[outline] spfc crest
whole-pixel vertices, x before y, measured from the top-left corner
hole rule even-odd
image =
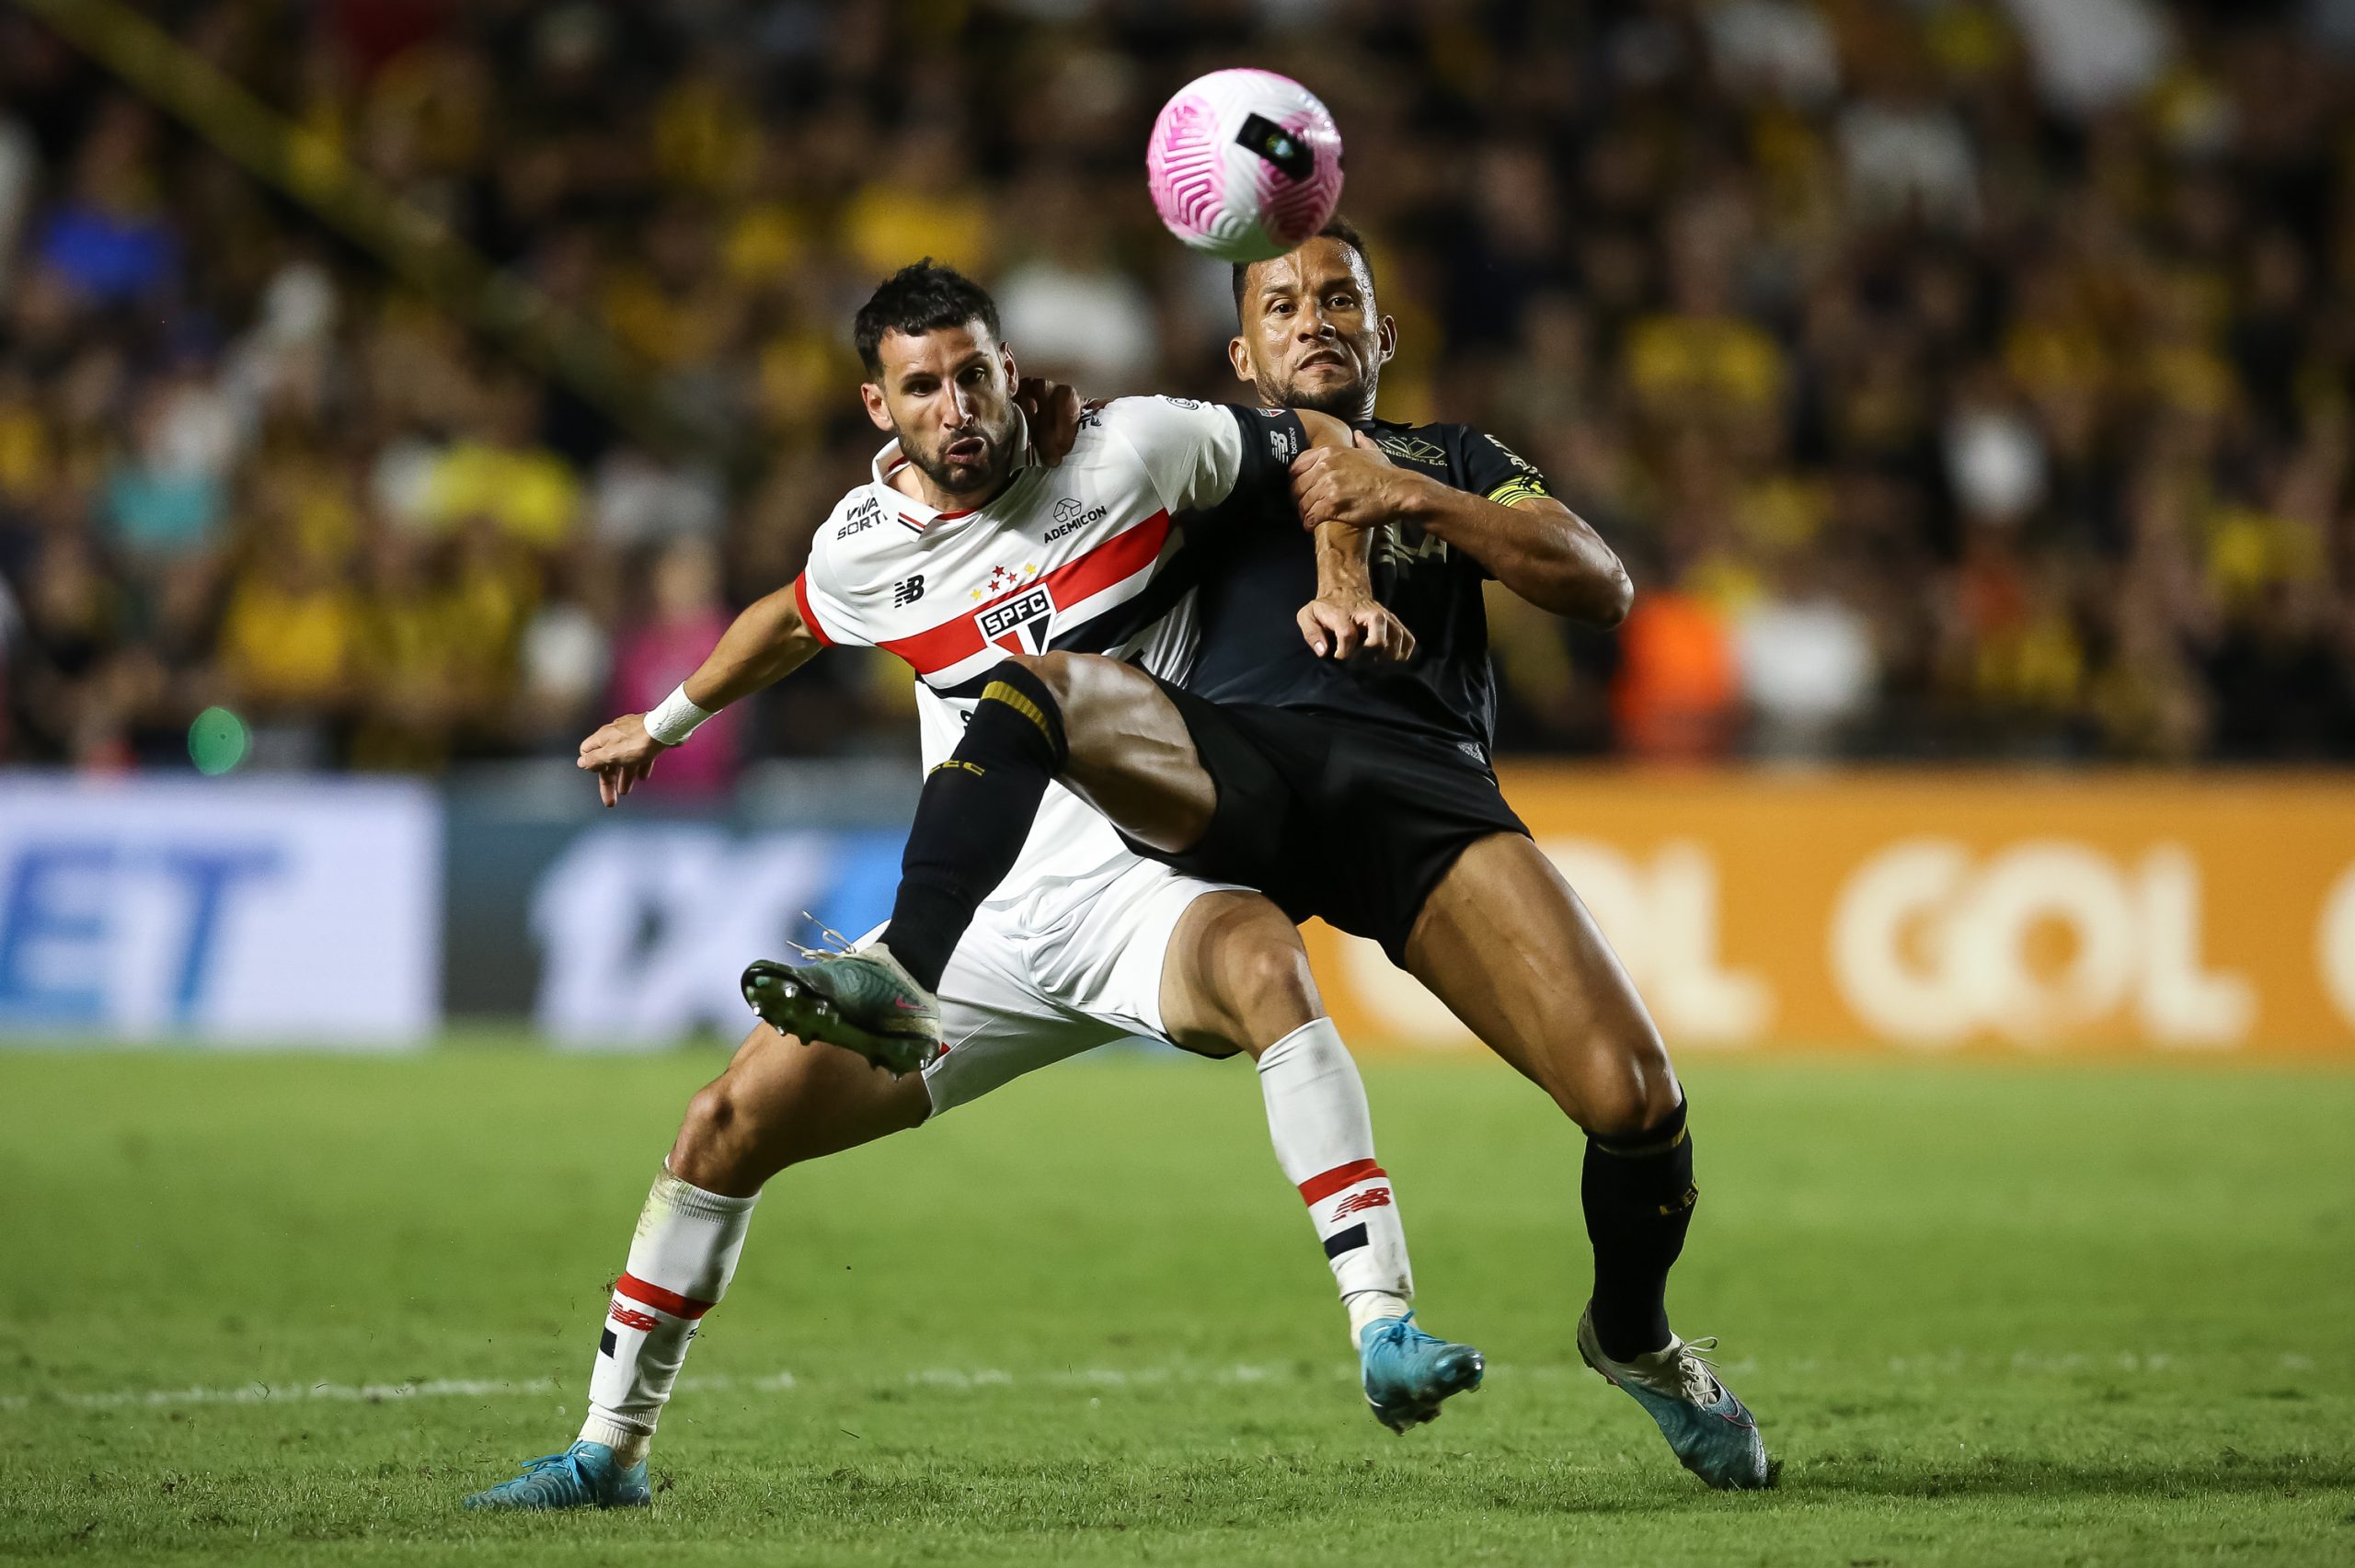
[[[987,607],[976,612],[975,621],[985,642],[1012,653],[1038,653],[1045,651],[1049,642],[1055,608],[1049,588],[1041,582],[1004,601]]]

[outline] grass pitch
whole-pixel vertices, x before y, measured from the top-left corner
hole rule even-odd
[[[609,1279],[684,1096],[719,1065],[716,1052],[610,1060],[454,1049],[414,1059],[0,1055],[0,1558],[350,1563],[1065,1562],[2110,1563],[2355,1562],[2355,1076],[1945,1063],[1694,1064],[1690,1072],[1704,1200],[1671,1301],[1683,1332],[1723,1334],[1725,1366],[1787,1464],[1777,1494],[1712,1495],[1678,1470],[1637,1407],[1577,1366],[1569,1334],[1587,1271],[1576,1213],[1578,1144],[1539,1096],[1492,1067],[1379,1065],[1368,1073],[1430,1325],[1488,1352],[1488,1387],[1402,1439],[1363,1412],[1322,1258],[1267,1149],[1254,1083],[1240,1065],[1120,1058],[1049,1071],[924,1130],[787,1176],[769,1191],[729,1299],[709,1321],[656,1451],[657,1506],[629,1515],[477,1517],[456,1500],[571,1436]]]

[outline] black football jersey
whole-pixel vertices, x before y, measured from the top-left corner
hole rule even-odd
[[[1316,594],[1313,538],[1293,521],[1287,525],[1233,531],[1200,567],[1201,648],[1186,687],[1215,702],[1285,707],[1407,729],[1453,741],[1475,761],[1486,762],[1493,738],[1497,702],[1481,588],[1488,574],[1476,560],[1410,524],[1386,526],[1373,542],[1374,594],[1415,634],[1417,651],[1407,663],[1345,665],[1312,654],[1296,626],[1295,612]],[[1408,426],[1378,419],[1359,424],[1393,463],[1504,504],[1549,493],[1540,471],[1493,438],[1463,424]]]

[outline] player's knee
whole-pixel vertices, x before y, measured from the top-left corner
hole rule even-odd
[[[1238,1040],[1254,1055],[1323,1013],[1306,956],[1288,924],[1279,939],[1252,942],[1240,947],[1228,964],[1226,1003],[1239,1024]]]
[[[789,1139],[782,1137],[758,1094],[748,1093],[741,1075],[732,1069],[690,1098],[671,1157],[671,1172],[681,1180],[716,1191],[739,1192],[756,1187],[793,1161]]]
[[[1294,934],[1287,928],[1280,940],[1267,940],[1252,944],[1239,956],[1240,989],[1245,996],[1264,998],[1304,1010],[1312,1010],[1315,988],[1306,956]]]
[[[1061,707],[1070,707],[1085,677],[1085,667],[1080,657],[1067,652],[1047,652],[1037,654],[1023,653],[1009,655],[1005,662],[1021,669],[1032,677]]]
[[[714,1188],[736,1171],[744,1140],[743,1118],[728,1074],[699,1090],[689,1102],[669,1159],[672,1175],[694,1185]]]
[[[1555,1089],[1557,1101],[1589,1135],[1608,1140],[1635,1138],[1669,1117],[1681,1101],[1683,1094],[1664,1049],[1656,1039],[1629,1047],[1624,1041],[1601,1042],[1586,1059],[1599,1063],[1602,1069],[1582,1074],[1578,1083]]]
[[[1132,705],[1141,696],[1154,692],[1150,680],[1124,664],[1097,655],[1054,651],[1043,653],[1009,655],[1006,662],[1024,670],[1052,702],[1065,736],[1085,736],[1094,732],[1118,732],[1132,716]]]

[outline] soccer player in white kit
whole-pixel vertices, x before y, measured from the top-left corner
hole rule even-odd
[[[895,1077],[851,1052],[756,1027],[720,1078],[697,1093],[645,1207],[602,1329],[584,1428],[571,1448],[465,1501],[472,1507],[626,1506],[648,1502],[645,1456],[698,1322],[727,1288],[761,1187],[783,1168],[911,1127],[1035,1069],[1126,1036],[1148,1036],[1206,1053],[1254,1055],[1279,1163],[1302,1193],[1347,1308],[1370,1407],[1395,1431],[1431,1419],[1446,1397],[1479,1386],[1481,1356],[1414,1326],[1410,1269],[1391,1181],[1376,1162],[1362,1082],[1318,1000],[1292,923],[1258,892],[1190,877],[1135,854],[1086,799],[1053,786],[1010,874],[988,895],[939,978],[940,1015],[911,1021],[913,1035],[945,1046],[915,1072]],[[969,733],[997,726],[1015,744],[1055,748],[1052,724],[1017,685],[982,678],[1015,652],[1078,647],[1182,678],[1196,647],[1187,537],[1209,529],[1269,525],[1267,497],[1285,497],[1300,441],[1347,446],[1351,434],[1339,421],[1166,398],[1123,398],[1085,416],[1069,453],[1052,466],[1029,446],[989,296],[952,270],[924,262],[886,280],[858,316],[869,418],[896,438],[817,532],[804,574],[741,614],[704,665],[654,712],[606,725],[581,748],[610,807],[710,712],[780,678],[827,646],[888,648],[915,670],[925,767],[936,770]],[[1303,635],[1334,654],[1405,646],[1352,564],[1332,558],[1318,601],[1301,611]],[[991,788],[982,770],[953,761],[959,787]]]

